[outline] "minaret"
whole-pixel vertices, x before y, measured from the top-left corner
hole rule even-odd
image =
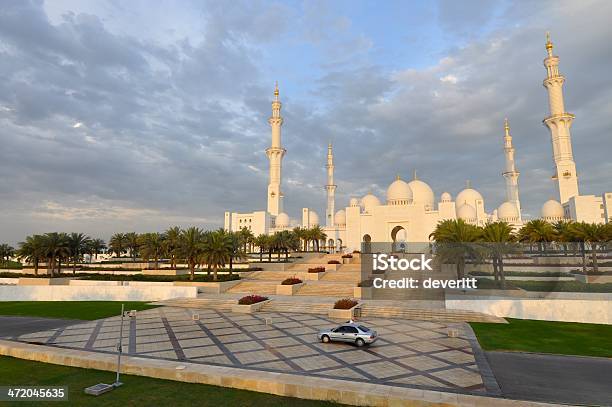
[[[556,168],[553,180],[557,181],[560,200],[562,204],[568,201],[571,197],[579,195],[577,177],[575,164],[573,159],[570,130],[575,115],[566,112],[564,106],[563,94],[562,89],[565,78],[558,71],[559,57],[553,55],[553,45],[550,39],[550,35],[547,32],[547,37],[546,48],[548,55],[544,60],[544,65],[547,71],[547,77],[543,82],[543,86],[548,90],[550,116],[543,120],[544,124],[550,129],[553,152],[553,158]]]
[[[327,194],[326,224],[327,227],[333,227],[335,224],[335,194],[336,186],[334,183],[334,170],[333,157],[332,146],[331,141],[328,146],[327,161],[326,170],[327,168],[327,184],[325,187]]]
[[[266,154],[269,160],[269,175],[268,196],[267,211],[272,215],[276,216],[283,211],[283,196],[281,190],[281,179],[282,159],[286,152],[281,143],[281,127],[283,123],[283,119],[280,114],[281,106],[279,99],[279,95],[278,84],[276,84],[274,94],[274,99],[272,103],[272,115],[268,121],[271,126],[272,143],[270,148],[266,149]]]
[[[504,129],[505,127],[504,143],[505,165],[505,169],[502,174],[506,181],[506,200],[515,204],[519,214],[519,221],[521,218],[521,209],[519,197],[518,183],[519,173],[516,169],[515,166],[514,154],[515,150],[512,143],[512,137],[510,133],[510,129],[508,119],[505,119]]]

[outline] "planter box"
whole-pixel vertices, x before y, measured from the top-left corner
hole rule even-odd
[[[31,285],[29,286],[36,285],[69,285],[70,278],[38,278],[20,277],[17,285]]]
[[[301,287],[305,284],[303,283],[297,283],[299,284],[287,285],[277,285],[276,288],[276,294],[279,295],[287,295],[291,296],[295,294],[299,289]]]
[[[304,280],[312,280],[317,281],[321,279],[325,274],[325,272],[322,272],[318,273],[304,273]]]
[[[271,300],[267,299],[269,300],[262,301],[254,304],[248,305],[244,305],[236,304],[232,305],[231,310],[231,312],[238,313],[251,313],[259,311],[263,306]]]
[[[193,286],[198,287],[198,291],[204,293],[210,293],[219,294],[225,292],[235,285],[241,282],[241,280],[230,280],[232,281],[214,282],[207,282],[185,281],[175,281],[174,284],[176,286]]]
[[[187,275],[189,274],[189,270],[181,269],[183,270],[161,269],[150,269],[148,270],[142,270],[142,274],[145,275],[157,276],[161,275],[166,276],[166,275],[170,276]]]
[[[328,312],[328,317],[331,318],[338,319],[351,320],[354,315],[355,309],[360,307],[362,305],[358,304],[356,305],[350,309],[330,309]]]
[[[371,299],[372,297],[372,287],[354,287],[354,296],[355,298],[364,299]]]

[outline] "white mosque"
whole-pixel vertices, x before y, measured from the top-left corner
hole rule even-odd
[[[332,144],[328,145],[327,164],[327,203],[324,223],[320,222],[318,214],[313,209],[303,208],[300,220],[292,219],[284,212],[281,185],[282,160],[286,152],[281,143],[281,127],[283,123],[278,86],[276,86],[272,106],[272,115],[268,121],[271,126],[272,144],[266,151],[269,162],[269,181],[267,197],[267,210],[245,213],[225,212],[224,226],[226,230],[237,231],[245,227],[255,234],[270,234],[297,226],[308,227],[320,225],[329,240],[323,245],[332,250],[355,250],[360,248],[362,242],[428,242],[430,234],[440,221],[448,219],[462,219],[469,223],[482,226],[491,221],[503,220],[518,228],[523,224],[518,185],[519,173],[516,168],[514,150],[509,124],[505,121],[504,143],[505,165],[503,175],[506,187],[506,201],[490,213],[486,212],[484,199],[480,193],[469,185],[457,194],[454,200],[449,192],[443,192],[437,202],[432,188],[414,175],[414,179],[407,183],[399,177],[389,185],[384,202],[370,192],[360,199],[352,198],[346,208],[335,211],[335,201],[334,166]],[[553,54],[553,44],[547,34],[545,66],[547,75],[543,83],[548,92],[550,115],[542,121],[550,130],[555,168],[553,179],[558,188],[559,200],[548,200],[542,207],[541,218],[551,222],[566,219],[596,223],[612,222],[612,193],[605,193],[600,196],[579,194],[575,163],[573,159],[570,130],[574,115],[565,112],[562,89],[565,78],[558,71],[559,57]]]

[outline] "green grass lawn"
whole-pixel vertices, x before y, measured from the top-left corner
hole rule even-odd
[[[506,289],[513,290],[520,288],[527,291],[542,292],[578,292],[601,293],[608,293],[612,292],[612,283],[585,283],[577,281],[539,281],[517,280],[506,280]],[[477,288],[482,289],[499,289],[498,284],[493,280],[480,278],[477,283]]]
[[[510,324],[476,323],[470,323],[476,334],[483,349],[488,350],[507,350],[569,355],[612,357],[612,325],[526,320],[506,318]]]
[[[125,310],[144,310],[157,307],[143,302],[92,301],[6,301],[0,303],[0,316],[28,316],[69,319],[92,320],[120,315],[121,311],[121,303],[125,304]]]
[[[114,383],[115,375],[111,372],[78,368],[29,361],[8,357],[0,357],[0,369],[2,373],[2,385],[69,386],[68,404],[72,406],[196,406],[289,406],[293,407],[312,406],[328,406],[337,405],[332,403],[276,396],[267,394],[200,384],[196,384],[149,378],[140,376],[122,375],[121,380],[124,385],[106,394],[96,397],[84,394],[84,388],[99,383]],[[36,405],[58,405],[58,402],[19,402],[21,406]]]

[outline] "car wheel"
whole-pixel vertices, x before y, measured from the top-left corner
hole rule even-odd
[[[323,335],[321,339],[322,342],[325,343],[329,343],[330,341],[330,340],[329,336],[325,335]]]
[[[358,347],[361,347],[365,345],[365,341],[363,339],[359,338],[355,342]]]

